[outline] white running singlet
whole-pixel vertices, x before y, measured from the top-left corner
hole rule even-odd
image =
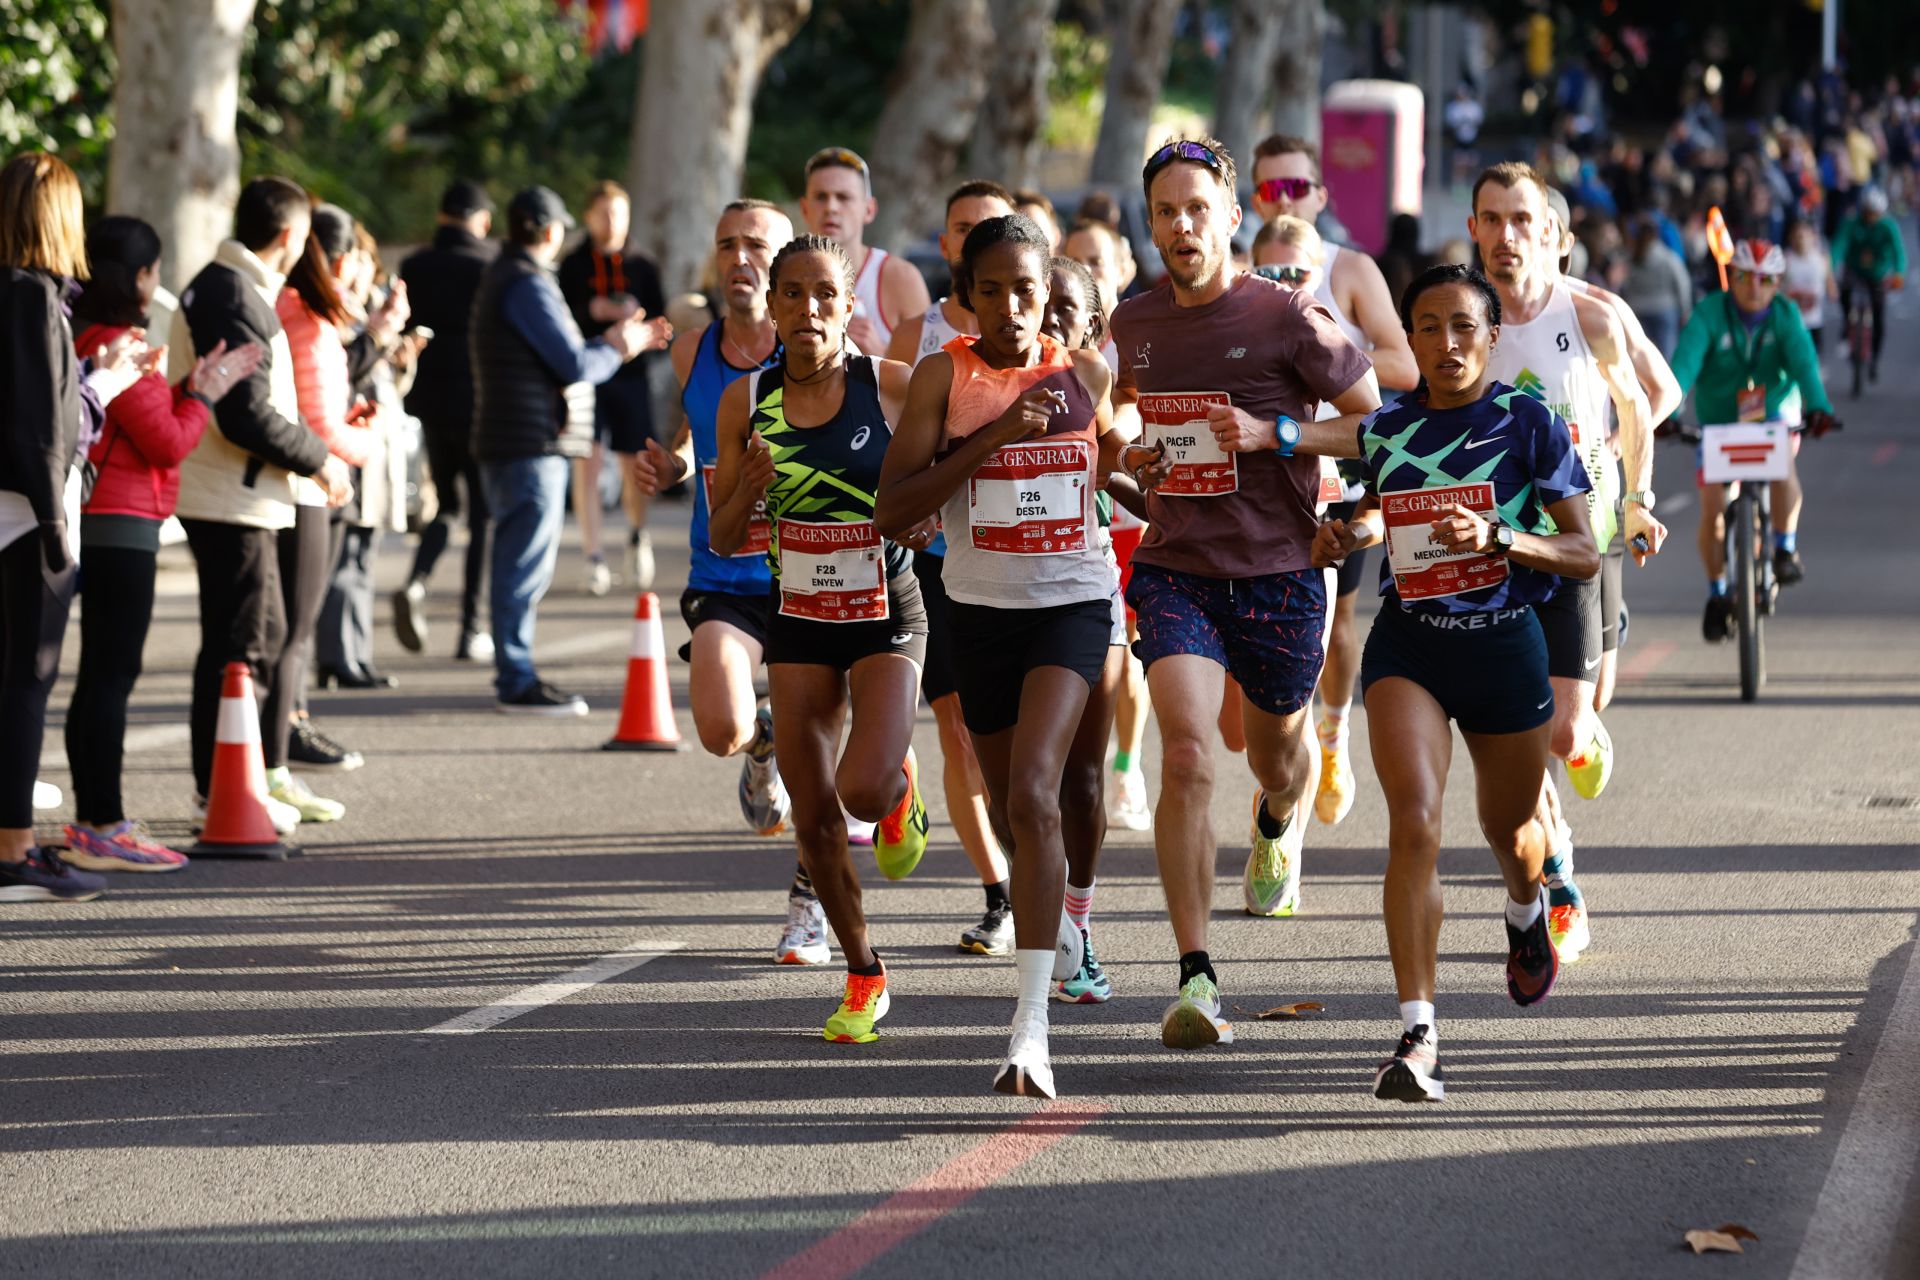
[[[1332,277],[1335,264],[1342,251],[1340,246],[1329,242],[1324,245],[1326,256],[1321,268],[1312,296],[1329,310],[1343,334],[1357,347],[1364,352],[1372,351],[1372,344],[1361,329],[1348,318],[1335,297],[1332,286]]]
[[[1566,282],[1556,281],[1545,306],[1531,322],[1504,321],[1488,368],[1492,376],[1543,402],[1567,421],[1593,487],[1589,495],[1591,521],[1597,549],[1605,553],[1617,528],[1617,507],[1621,493],[1620,466],[1608,446],[1608,417],[1612,397],[1588,345]]]
[[[880,281],[884,264],[890,256],[887,251],[877,248],[869,248],[867,258],[856,279],[854,291],[855,315],[865,315],[874,325],[883,349],[891,340],[893,328],[886,319],[881,300]]]
[[[930,307],[923,318],[920,339],[913,362],[915,367],[933,353],[938,352],[950,341],[962,334],[946,318],[944,309],[947,299],[942,298]]]

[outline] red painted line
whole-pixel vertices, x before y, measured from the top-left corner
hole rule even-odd
[[[1872,459],[1872,465],[1876,468],[1882,468],[1889,464],[1899,452],[1899,442],[1889,441],[1883,443],[1875,452]]]
[[[933,1225],[986,1188],[1081,1129],[1105,1110],[1101,1106],[1084,1104],[1069,1108],[1056,1103],[1047,1105],[1011,1127],[996,1134],[867,1211],[830,1236],[763,1274],[760,1280],[844,1280]]]
[[[1676,643],[1668,641],[1656,641],[1640,649],[1628,660],[1621,664],[1616,677],[1620,683],[1635,683],[1646,679],[1666,661],[1678,648]]]

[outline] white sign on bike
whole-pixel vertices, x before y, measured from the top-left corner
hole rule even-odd
[[[1791,432],[1784,422],[1702,425],[1701,473],[1705,483],[1785,480],[1789,474],[1791,457]]]

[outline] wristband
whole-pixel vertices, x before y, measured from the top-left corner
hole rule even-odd
[[[214,409],[214,402],[204,394],[196,390],[189,388],[186,393],[189,398],[196,400],[203,404],[211,414]]]
[[[1302,434],[1300,424],[1290,416],[1282,414],[1276,420],[1276,451],[1282,458],[1291,458]]]

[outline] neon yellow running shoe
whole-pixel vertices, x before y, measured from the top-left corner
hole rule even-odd
[[[1265,837],[1260,830],[1259,818],[1266,801],[1265,790],[1255,790],[1250,852],[1243,875],[1243,902],[1248,915],[1269,917],[1291,917],[1298,911],[1300,899],[1300,873],[1304,839],[1303,807],[1296,804],[1282,833],[1274,838]]]
[[[880,821],[874,832],[874,853],[879,870],[888,880],[904,879],[918,866],[928,843],[929,819],[918,784],[917,757],[910,746],[903,764],[907,782],[906,792],[896,809]]]
[[[869,1043],[879,1039],[876,1023],[886,1015],[890,1007],[886,976],[884,972],[876,977],[848,973],[843,999],[837,1011],[826,1023],[823,1037],[828,1041],[842,1043]]]
[[[1338,825],[1353,807],[1356,791],[1355,780],[1345,744],[1336,750],[1321,746],[1321,765],[1319,781],[1314,803],[1316,818],[1325,825]]]
[[[1567,776],[1576,793],[1585,799],[1596,799],[1603,792],[1612,773],[1614,761],[1614,748],[1604,724],[1595,717],[1593,738],[1583,751],[1565,762]]]

